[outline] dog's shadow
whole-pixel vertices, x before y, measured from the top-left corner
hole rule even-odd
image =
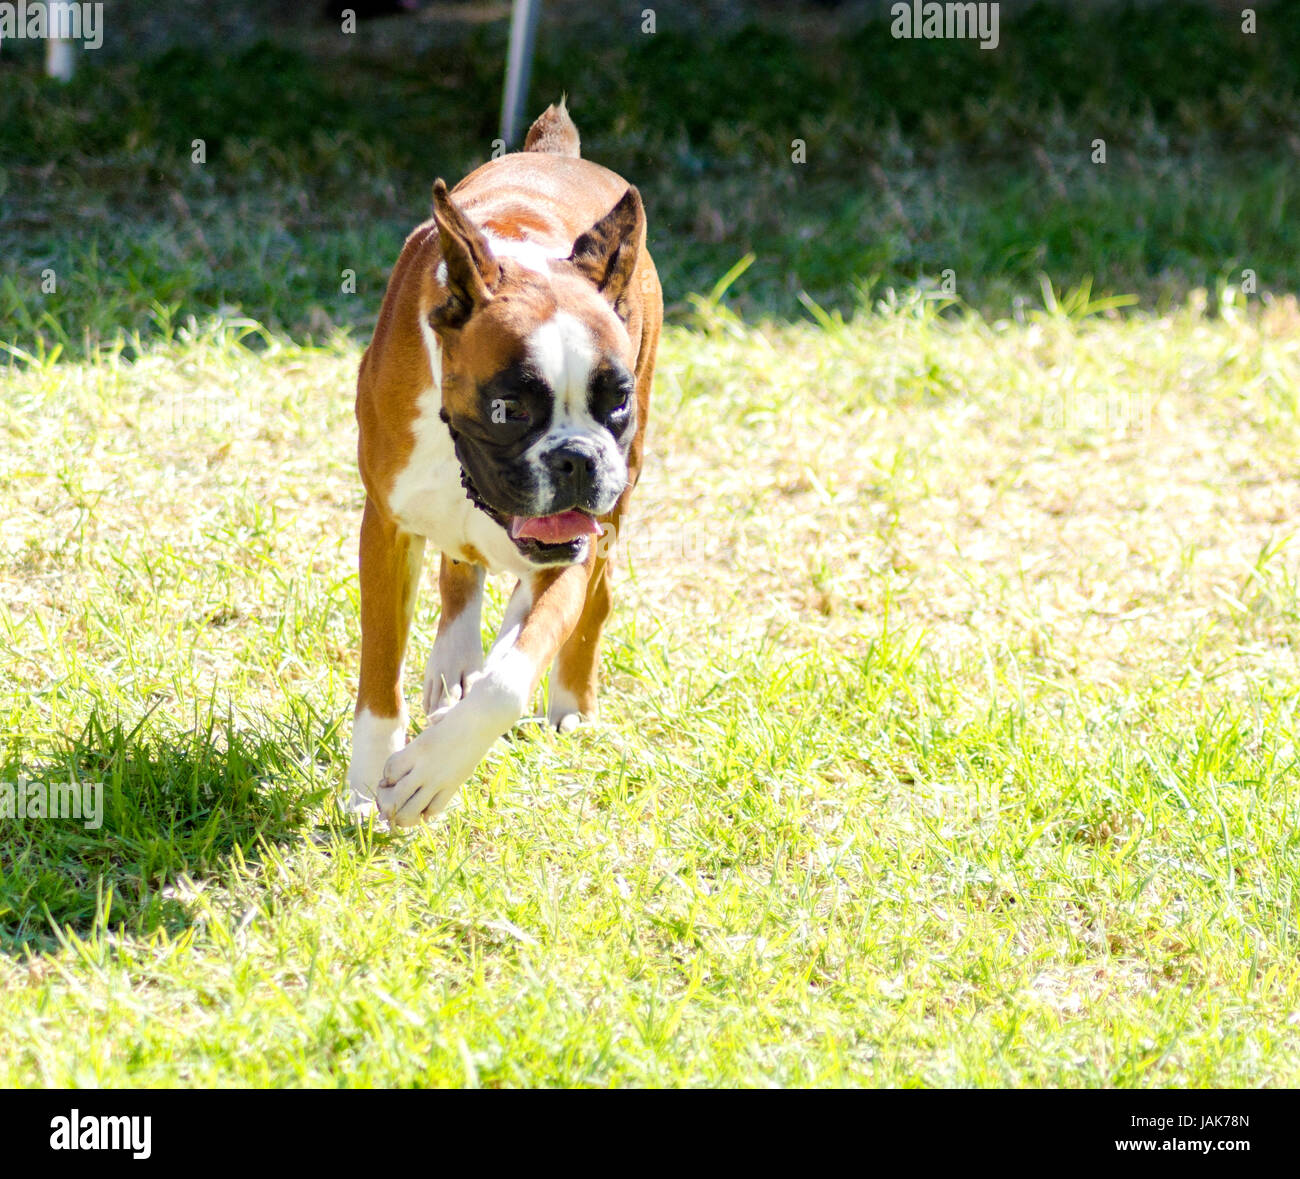
[[[144,719],[132,728],[92,714],[81,734],[60,746],[11,754],[0,765],[0,953],[42,952],[66,943],[69,932],[81,937],[106,928],[143,936],[162,929],[175,934],[191,922],[183,895],[185,881],[220,874],[232,859],[257,860],[263,847],[297,838],[322,793],[309,750],[322,747],[332,730],[297,718],[280,733],[255,732],[215,718],[187,733]]]

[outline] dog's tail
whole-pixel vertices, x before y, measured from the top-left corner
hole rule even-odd
[[[558,105],[552,104],[538,117],[529,130],[525,139],[523,150],[579,158],[580,154],[580,140],[578,131],[570,116],[563,95]]]

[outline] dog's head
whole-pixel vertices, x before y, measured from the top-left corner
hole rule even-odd
[[[645,231],[643,207],[635,187],[576,241],[567,257],[549,258],[493,243],[469,220],[439,180],[433,194],[442,260],[437,273],[440,301],[431,309],[428,321],[442,344],[442,414],[452,433],[467,492],[477,505],[505,527],[517,548],[533,565],[564,564],[584,560],[591,538],[600,534],[596,519],[612,509],[628,482],[627,456],[638,424],[634,371],[636,356],[626,326],[628,291]]]

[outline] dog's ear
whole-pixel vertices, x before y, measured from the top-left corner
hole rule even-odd
[[[440,250],[446,269],[447,300],[433,310],[431,318],[435,327],[454,329],[461,327],[475,310],[490,300],[500,277],[500,268],[484,236],[452,198],[443,179],[437,179],[433,189],[433,215],[439,230]]]
[[[592,282],[609,303],[621,314],[621,302],[631,281],[645,234],[645,216],[639,192],[634,186],[629,186],[626,193],[610,211],[575,241],[569,260],[582,275]]]

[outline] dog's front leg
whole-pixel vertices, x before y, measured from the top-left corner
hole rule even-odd
[[[388,760],[377,794],[380,811],[394,826],[409,827],[442,811],[493,744],[525,714],[544,671],[577,623],[583,608],[592,562],[586,564],[540,571],[518,585],[508,607],[500,635],[490,651],[481,674],[473,675],[462,698],[435,711],[422,733]]]
[[[388,758],[405,744],[407,714],[402,691],[402,665],[419,582],[425,539],[403,531],[368,498],[364,509],[360,548],[360,573],[362,632],[361,670],[353,732],[352,759],[349,768],[350,810],[367,810]]]
[[[436,638],[425,668],[423,691],[423,704],[426,715],[460,699],[472,678],[482,670],[484,662],[481,633],[481,609],[485,571],[483,567],[454,559],[443,553],[439,577],[441,607]]]

